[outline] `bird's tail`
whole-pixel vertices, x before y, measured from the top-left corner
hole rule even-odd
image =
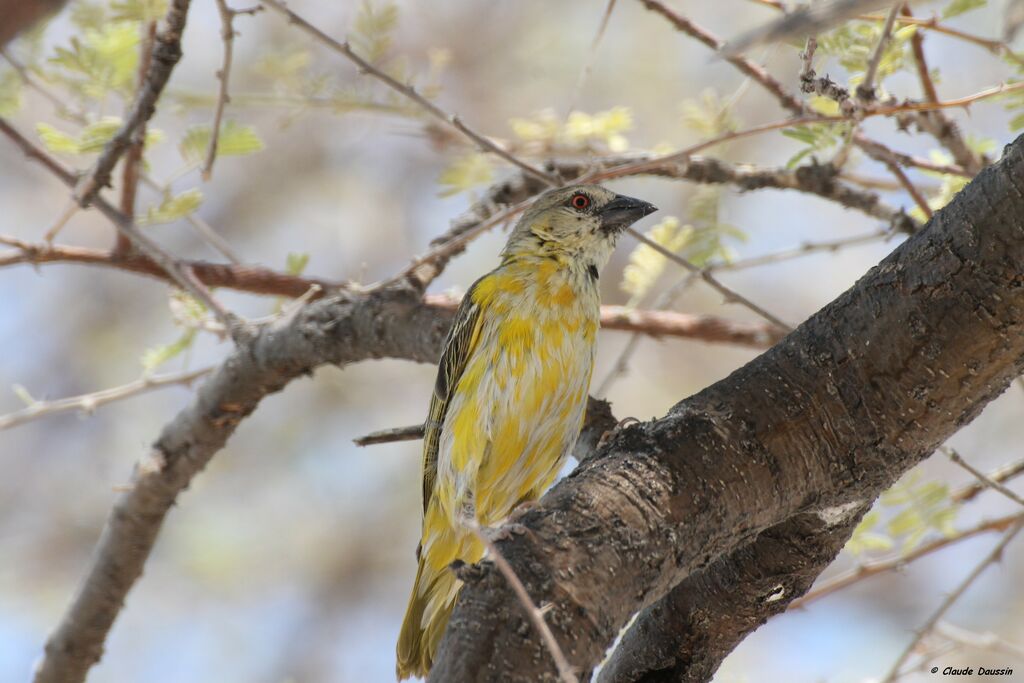
[[[437,648],[450,616],[461,584],[451,569],[445,567],[439,571],[433,567],[421,556],[411,597],[401,629],[397,647],[397,664],[396,669],[399,680],[412,676],[426,677],[432,664]]]
[[[411,676],[426,676],[430,669],[462,584],[450,566],[458,560],[470,565],[481,560],[484,554],[484,544],[473,532],[451,526],[439,506],[431,505],[425,516],[424,535],[415,582],[397,645],[397,672],[399,680]]]

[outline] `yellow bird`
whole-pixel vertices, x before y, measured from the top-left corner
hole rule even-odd
[[[423,454],[423,521],[416,579],[397,645],[397,674],[400,679],[428,674],[461,585],[450,567],[455,562],[475,563],[483,559],[484,546],[465,520],[490,528],[503,522],[518,504],[537,499],[555,478],[577,438],[582,425],[593,364],[600,309],[598,274],[612,253],[619,234],[638,219],[656,210],[651,204],[590,184],[546,192],[527,210],[510,235],[498,267],[475,282],[462,301],[445,344],[426,423]]]

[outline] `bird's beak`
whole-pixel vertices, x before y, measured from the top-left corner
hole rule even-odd
[[[658,208],[647,202],[634,198],[622,195],[616,195],[616,197],[598,211],[601,221],[602,230],[609,234],[617,234],[625,229],[641,218],[656,211]]]

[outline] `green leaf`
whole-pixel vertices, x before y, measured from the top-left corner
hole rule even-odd
[[[786,129],[782,131],[782,134],[787,137],[800,141],[806,144],[812,145],[816,143],[817,139],[817,135],[806,126],[801,126],[791,129]]]
[[[684,125],[698,133],[703,138],[713,138],[738,129],[740,123],[733,113],[728,100],[722,101],[714,90],[708,89],[701,93],[700,99],[685,101],[682,106],[683,120]]]
[[[887,527],[888,532],[895,536],[901,536],[924,527],[924,520],[918,510],[912,507],[910,507],[900,512],[888,522]]]
[[[146,372],[151,372],[168,361],[179,355],[191,347],[196,337],[196,329],[188,329],[176,340],[168,344],[151,348],[145,351],[141,359],[142,366]]]
[[[64,72],[62,76],[68,85],[85,96],[97,100],[102,100],[109,92],[114,91],[126,96],[133,90],[138,60],[139,26],[137,22],[112,22],[95,29],[85,29],[80,40],[77,36],[71,38],[69,47],[57,47],[49,62]]]
[[[440,175],[438,181],[444,188],[439,195],[443,197],[451,196],[478,186],[490,184],[494,177],[493,167],[488,156],[480,153],[469,153],[455,159]]]
[[[357,53],[371,63],[379,63],[384,59],[391,46],[391,34],[397,23],[398,15],[397,6],[392,3],[385,3],[378,7],[368,0],[363,0],[354,22],[354,30],[349,41]]]
[[[41,141],[49,151],[59,153],[78,153],[79,146],[78,142],[75,138],[60,131],[48,124],[40,122],[36,124],[36,129]]]
[[[299,276],[303,273],[308,264],[310,257],[309,253],[304,253],[288,252],[286,259],[286,266],[285,270],[288,275]]]
[[[253,70],[257,73],[273,80],[288,82],[298,80],[309,67],[312,61],[312,55],[308,49],[299,48],[289,51],[272,52],[259,59],[254,63]]]
[[[148,209],[144,217],[139,220],[139,225],[147,225],[169,223],[191,214],[198,209],[204,199],[202,193],[198,188],[193,188],[177,195],[165,198],[159,206]]]
[[[236,123],[228,120],[222,127],[217,143],[217,156],[241,156],[261,151],[265,147],[263,142],[253,127]],[[179,146],[182,157],[187,161],[193,163],[199,163],[205,158],[210,141],[212,131],[212,127],[207,124],[189,127]]]
[[[122,121],[119,117],[105,117],[91,124],[82,129],[78,142],[78,153],[99,152],[121,127]]]
[[[12,391],[15,395],[18,398],[27,406],[31,406],[37,403],[37,401],[23,385],[15,384],[12,387]]]
[[[893,539],[874,530],[881,516],[877,510],[872,510],[863,517],[853,533],[845,549],[856,556],[870,550],[890,550],[894,545]]]
[[[167,9],[167,0],[114,0],[110,7],[115,21],[129,21],[146,22],[155,21],[163,17]]]
[[[101,151],[122,126],[122,120],[118,117],[111,116],[102,118],[83,127],[77,138],[58,130],[46,123],[37,123],[37,131],[41,140],[48,149],[55,152],[78,154],[97,153]],[[146,147],[162,140],[162,134],[159,130],[151,129],[146,132]]]
[[[948,19],[985,6],[987,4],[987,0],[953,0],[942,10],[942,19]]]

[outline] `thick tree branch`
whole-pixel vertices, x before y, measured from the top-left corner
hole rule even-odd
[[[554,605],[547,619],[570,663],[584,671],[592,668],[632,614],[661,600],[672,587],[771,528],[803,513],[868,503],[951,434],[972,419],[1024,369],[1024,137],[1007,148],[1004,160],[985,170],[927,225],[849,290],[764,355],[653,421],[627,427],[518,520],[527,531],[498,544],[534,599]],[[549,680],[554,674],[533,633],[522,625],[517,605],[500,576],[485,562],[462,592],[436,660],[431,680],[476,680],[482,677],[505,677],[509,680]]]
[[[435,361],[449,321],[435,309],[419,306],[419,293],[409,288],[394,288],[367,294],[344,293],[315,302],[288,318],[261,329],[251,339],[241,343],[225,362],[203,383],[193,401],[165,426],[160,436],[136,467],[131,489],[120,497],[108,518],[86,576],[67,612],[49,639],[34,679],[36,683],[79,683],[102,655],[104,641],[131,588],[139,577],[165,516],[181,493],[234,432],[240,422],[255,409],[264,396],[279,391],[291,380],[310,373],[321,363],[344,364],[370,358],[389,356],[425,361]]]
[[[799,514],[779,525],[763,532],[753,541],[687,578],[664,598],[642,612],[605,664],[598,678],[599,683],[697,682],[710,680],[723,659],[750,633],[772,616],[785,611],[791,599],[806,592],[820,573],[831,563],[870,505],[854,505],[831,517],[812,513]]]

